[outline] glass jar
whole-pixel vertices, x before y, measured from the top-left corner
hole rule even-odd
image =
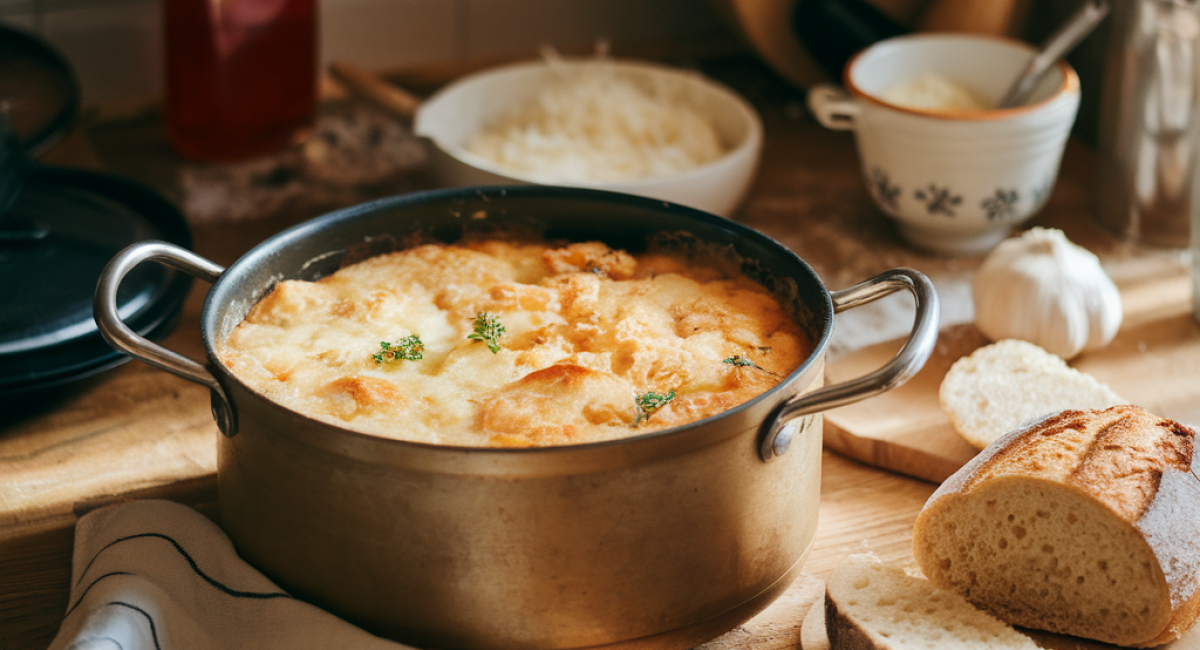
[[[165,119],[168,137],[173,147],[184,156],[214,162],[234,161],[274,153],[302,140],[312,128],[316,105],[316,0],[164,0],[167,82]]]
[[[1193,178],[1198,167],[1197,147],[1200,134],[1200,0],[1116,0],[1113,5],[1110,40],[1105,63],[1099,119],[1097,167],[1099,172],[1097,211],[1100,223],[1118,235],[1138,243],[1178,249],[1188,246],[1193,195]]]

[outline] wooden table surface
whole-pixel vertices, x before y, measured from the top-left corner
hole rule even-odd
[[[207,390],[134,361],[37,404],[9,407],[0,418],[0,647],[16,650],[46,647],[66,608],[73,526],[77,514],[99,503],[119,499],[163,496],[211,511],[215,498],[215,427],[209,413]],[[979,262],[979,258],[947,258],[919,253],[900,241],[890,223],[873,207],[862,182],[851,135],[823,130],[804,113],[801,94],[754,65],[741,61],[705,70],[728,81],[755,102],[765,122],[766,141],[761,168],[751,194],[735,218],[778,239],[812,263],[831,289],[842,288],[893,266],[911,266],[926,272],[949,291],[943,298],[951,315],[963,312],[962,295],[955,289]],[[818,536],[804,571],[817,577],[826,574],[844,555],[870,547],[885,560],[910,558],[911,522],[935,485],[882,471],[825,452]],[[172,157],[156,120],[88,127],[82,150],[96,153],[72,158],[148,183],[176,202],[185,198],[180,179],[187,170],[203,169]],[[256,243],[287,226],[345,204],[344,196],[291,202],[267,214],[235,222],[192,220],[196,252],[220,264],[229,264]],[[1092,152],[1072,141],[1050,203],[1034,222],[1061,227],[1074,239],[1096,250],[1117,251],[1121,246],[1093,225],[1091,203]],[[795,648],[795,637],[812,589],[798,589],[754,621],[713,643],[712,647]],[[180,324],[164,345],[194,359],[203,357],[198,322],[207,285],[197,281],[185,305]],[[427,187],[429,182],[418,173],[360,190],[363,198]],[[835,335],[840,350],[870,343],[870,325]]]

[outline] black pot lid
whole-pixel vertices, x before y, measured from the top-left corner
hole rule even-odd
[[[111,258],[131,243],[157,238],[190,249],[191,235],[180,211],[149,188],[120,178],[95,172],[49,167],[35,167],[9,213],[0,216],[0,398],[39,391],[89,376],[127,360],[104,341],[93,319],[93,296],[101,271]],[[191,283],[191,276],[154,264],[142,264],[125,277],[117,296],[120,315],[133,330],[148,338],[161,338],[173,329]]]
[[[26,151],[33,157],[40,155],[68,130],[79,110],[80,96],[78,81],[70,64],[47,42],[35,35],[10,26],[0,25],[0,111],[6,114]]]

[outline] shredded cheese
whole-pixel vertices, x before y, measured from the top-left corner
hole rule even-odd
[[[619,73],[603,61],[555,69],[553,81],[540,89],[528,104],[480,130],[464,148],[506,170],[542,183],[613,181],[671,176],[682,173],[722,157],[726,149],[713,125],[664,84],[648,84]]]

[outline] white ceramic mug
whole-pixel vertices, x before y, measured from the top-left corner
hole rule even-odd
[[[1076,115],[1080,94],[1078,76],[1068,64],[1061,62],[1045,74],[1025,105],[1006,109],[944,111],[910,108],[882,99],[892,87],[929,72],[968,88],[989,106],[995,104],[1033,56],[1034,48],[1022,42],[988,36],[928,33],[883,40],[857,54],[845,67],[843,88],[822,84],[809,89],[809,106],[819,122],[829,129],[854,130],[864,177],[870,193],[879,208],[897,221],[901,234],[916,246],[945,254],[974,254],[989,250],[1019,224],[1043,206],[1054,186],[1065,144]]]

